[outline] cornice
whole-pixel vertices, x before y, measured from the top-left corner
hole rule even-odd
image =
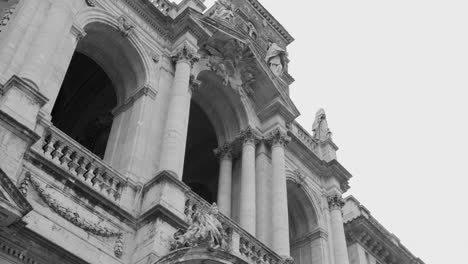
[[[260,1],[254,0],[248,0],[252,7],[254,7],[256,11],[262,15],[263,17],[285,40],[287,44],[293,43],[294,39],[286,30],[259,2]]]
[[[390,255],[383,257],[383,260],[388,260],[393,259],[393,263],[416,264],[425,264],[420,259],[416,257],[405,247],[398,241],[395,241],[395,237],[372,217],[366,217],[361,215],[345,223],[345,233],[349,243],[356,242],[367,248],[371,252],[375,251],[375,247],[368,246],[370,240],[374,240],[373,245],[380,245],[384,248],[375,253],[380,253],[384,249],[389,251]],[[356,238],[357,234],[359,238]]]

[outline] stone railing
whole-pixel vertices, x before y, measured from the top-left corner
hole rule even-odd
[[[313,153],[318,154],[318,145],[317,143],[308,132],[297,123],[293,122],[290,127],[290,133],[300,141],[312,151]]]
[[[149,0],[159,11],[165,15],[168,15],[173,8],[173,4],[171,2],[164,0]]]
[[[281,264],[285,262],[281,257],[249,233],[242,228],[235,222],[232,219],[220,213],[218,215],[218,219],[223,226],[228,236],[229,251],[233,254],[239,256],[249,263],[262,264]],[[194,213],[198,210],[208,210],[211,205],[192,191],[188,191],[186,194],[185,208],[184,213],[187,221],[191,219]]]
[[[41,138],[31,149],[70,174],[72,178],[81,182],[115,202],[120,199],[124,187],[130,184],[126,178],[109,165],[54,126],[50,126],[45,128]]]

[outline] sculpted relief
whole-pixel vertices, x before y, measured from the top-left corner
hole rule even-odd
[[[283,74],[283,72],[287,71],[287,61],[288,63],[287,55],[286,51],[280,47],[275,43],[269,41],[267,53],[265,59],[269,67],[274,74],[279,77]]]
[[[218,212],[218,208],[215,203],[207,210],[196,210],[193,214],[191,219],[189,219],[189,226],[186,231],[178,230],[174,235],[174,239],[171,244],[171,248],[173,250],[186,247],[206,247],[211,250],[220,249],[227,249],[226,234],[220,222],[217,218]]]
[[[253,89],[252,85],[258,72],[256,65],[255,57],[246,44],[235,39],[228,39],[216,38],[203,45],[199,52],[200,52],[202,60],[204,60],[211,71],[212,71],[222,78],[222,84],[231,88],[242,94],[242,90],[248,94],[253,94]]]

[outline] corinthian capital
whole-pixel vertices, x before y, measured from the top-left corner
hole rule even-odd
[[[280,129],[275,129],[274,131],[270,133],[270,134],[267,138],[267,142],[273,146],[280,146],[284,147],[290,140],[290,136],[289,138],[286,133],[281,131]]]
[[[194,50],[191,50],[186,46],[185,45],[175,53],[172,57],[173,62],[176,63],[182,62],[186,62],[190,64],[190,66],[193,66],[193,64],[199,61],[199,58]]]
[[[254,144],[258,141],[258,137],[254,130],[250,127],[247,127],[245,130],[241,131],[239,136],[238,138],[245,144],[249,144],[247,143]]]
[[[341,209],[344,205],[345,204],[344,201],[340,195],[332,195],[332,196],[327,197],[328,203],[330,210],[334,210],[337,209],[341,210]]]
[[[232,150],[233,152],[232,144],[226,143],[222,146],[221,146],[214,150],[215,155],[221,160],[226,159],[232,159]]]

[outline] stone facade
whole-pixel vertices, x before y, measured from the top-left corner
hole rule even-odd
[[[382,242],[359,242],[362,226],[355,223],[359,217],[342,219],[343,195],[348,189],[351,175],[336,159],[337,146],[333,142],[323,109],[318,115],[312,135],[293,120],[300,114],[289,97],[289,85],[294,81],[288,72],[287,47],[294,39],[257,0],[219,1],[207,11],[202,0],[184,0],[177,4],[164,0],[2,0],[1,4],[0,43],[0,263],[47,263],[140,264],[193,262],[278,264],[285,263],[341,264],[356,263],[356,250],[365,248],[382,263],[400,263],[400,254],[410,256],[407,250],[402,253],[393,245],[388,251]],[[372,241],[386,240],[386,234],[372,234]]]

